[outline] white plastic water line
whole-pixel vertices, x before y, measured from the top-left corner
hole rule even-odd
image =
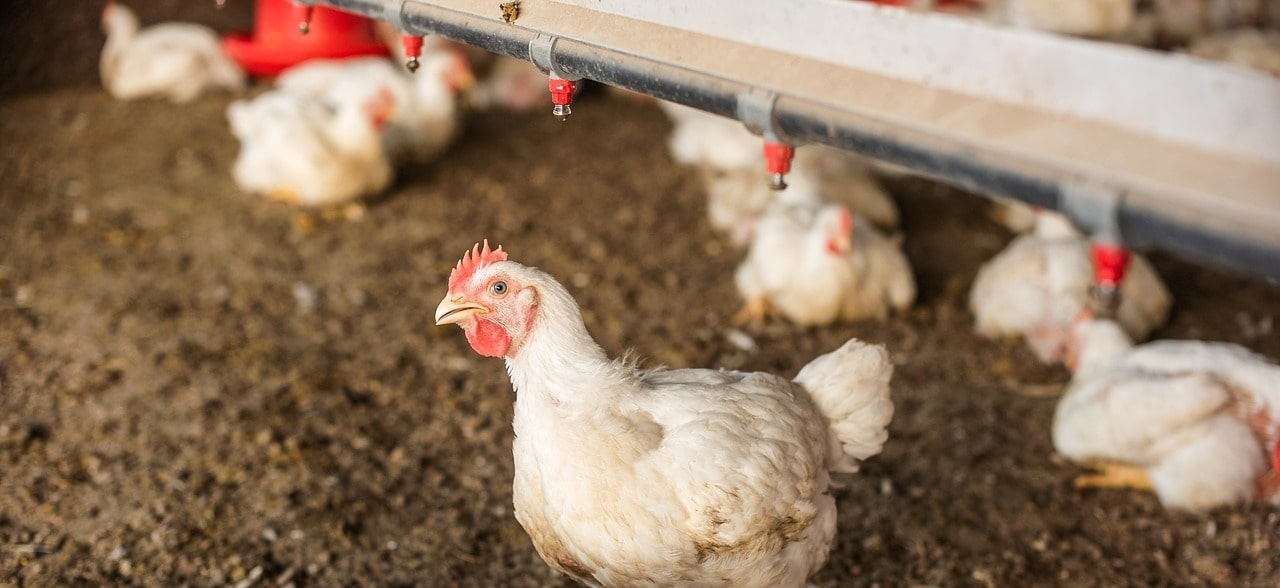
[[[819,142],[891,162],[970,189],[1009,196],[1067,213],[1087,230],[1108,229],[1133,246],[1155,246],[1210,262],[1280,279],[1280,80],[1247,70],[1188,57],[1026,31],[1006,30],[954,17],[838,0],[702,0],[698,2],[598,0],[522,0],[517,21],[506,24],[496,0],[315,0],[333,7],[386,20],[411,35],[433,33],[539,64],[568,76],[589,78],[742,120],[757,133],[766,130],[792,143]],[[768,95],[772,113],[748,107]]]

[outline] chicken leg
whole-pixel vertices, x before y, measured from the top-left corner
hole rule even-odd
[[[1150,492],[1154,492],[1154,486],[1147,472],[1141,468],[1130,465],[1114,463],[1106,463],[1097,465],[1097,473],[1078,476],[1074,484],[1076,488],[1093,488],[1130,489]]]
[[[293,228],[300,233],[307,234],[313,232],[320,226],[343,220],[354,222],[362,220],[367,212],[366,205],[362,202],[356,202],[317,208],[305,208],[295,211],[293,218]]]
[[[756,326],[763,324],[767,317],[774,312],[771,304],[768,298],[764,296],[757,296],[747,300],[742,307],[735,315],[733,320],[734,324],[739,326],[748,324]]]
[[[265,193],[265,197],[270,200],[282,202],[295,205],[299,204],[299,198],[296,192],[291,188],[283,186],[279,186]]]

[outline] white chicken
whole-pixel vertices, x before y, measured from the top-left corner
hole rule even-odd
[[[1254,29],[1244,29],[1216,34],[1198,39],[1186,50],[1189,54],[1208,59],[1230,63],[1258,70],[1280,78],[1280,32],[1272,31],[1261,31]]]
[[[1036,208],[1018,200],[998,196],[993,198],[989,214],[990,218],[1014,233],[1024,233],[1033,229],[1036,224],[1037,212]]]
[[[796,148],[785,190],[773,191],[768,186],[762,139],[752,134],[740,122],[666,101],[657,101],[675,124],[667,142],[673,159],[682,164],[699,167],[708,197],[708,211],[711,225],[729,235],[731,242],[738,246],[746,246],[750,240],[756,222],[775,201],[794,203],[818,203],[828,201],[845,205],[885,229],[897,228],[899,221],[899,211],[893,199],[873,176],[866,159],[839,150],[818,145],[804,145]]]
[[[892,198],[855,156],[829,148],[814,146],[803,146],[796,150],[791,172],[787,176],[788,188],[777,192],[769,187],[768,175],[762,159],[751,167],[730,169],[703,168],[702,175],[708,198],[708,215],[712,226],[726,233],[734,246],[748,246],[760,218],[774,204],[820,204],[826,202],[844,205],[881,228],[892,229],[898,226],[899,212]]]
[[[885,229],[896,229],[901,221],[897,205],[872,172],[870,160],[854,154],[821,145],[803,145],[796,149],[791,171],[796,176],[788,175],[789,185],[793,180],[803,181],[806,174],[812,176],[818,190],[828,202],[846,206],[878,227]]]
[[[707,207],[709,222],[716,229],[725,233],[734,246],[745,247],[749,245],[760,219],[769,208],[777,203],[819,206],[823,200],[816,181],[810,174],[803,172],[793,172],[788,179],[788,189],[774,192],[768,185],[768,173],[765,169],[745,168],[726,170],[704,168],[700,171],[707,196]]]
[[[763,163],[762,139],[749,131],[738,121],[660,99],[657,103],[673,122],[673,128],[668,140],[668,147],[673,159],[682,165],[701,166],[724,170],[756,167]]]
[[[579,308],[565,288],[543,271],[509,261],[501,248],[491,251],[486,243],[465,255],[449,278],[449,290],[436,311],[436,324],[459,324],[472,348],[482,356],[503,357],[516,395],[514,425],[514,513],[547,565],[590,586],[684,586],[799,587],[825,563],[836,531],[836,504],[829,492],[831,472],[856,472],[859,462],[881,452],[893,410],[888,390],[893,366],[884,348],[853,340],[807,364],[792,381],[769,374],[700,369],[642,371],[625,361],[609,359],[587,331]]]
[[[1138,40],[1166,44],[1183,44],[1193,42],[1202,37],[1241,28],[1255,27],[1264,28],[1271,24],[1280,24],[1280,1],[1274,0],[1154,0],[1137,15],[1135,24]]]
[[[1058,452],[1067,459],[1100,469],[1102,473],[1077,478],[1078,487],[1125,487],[1154,491],[1163,505],[1174,508],[1203,509],[1239,501],[1258,500],[1280,505],[1280,455],[1280,367],[1241,347],[1231,344],[1196,341],[1158,341],[1134,347],[1122,329],[1113,321],[1084,319],[1073,326],[1068,360],[1076,373],[1057,409],[1053,423],[1053,442]]]
[[[763,139],[751,133],[739,121],[659,99],[658,104],[673,122],[673,130],[668,139],[668,147],[673,159],[680,164],[716,170],[760,169],[764,166]],[[809,170],[824,187],[837,191],[841,185],[850,184],[850,189],[876,193],[847,198],[849,205],[857,207],[866,202],[865,215],[881,226],[896,227],[898,220],[896,205],[870,176],[873,166],[877,172],[900,174],[906,171],[891,164],[876,161],[822,145],[815,144],[796,147],[791,170]],[[832,196],[838,201],[847,200],[838,196]]]
[[[242,69],[223,53],[218,38],[212,29],[192,23],[160,23],[141,30],[137,16],[127,7],[109,0],[102,13],[102,27],[107,39],[99,59],[100,77],[105,88],[115,99],[126,100],[153,97],[164,97],[178,103],[190,102],[208,88],[242,89],[245,84],[245,75]]]
[[[502,55],[494,55],[488,68],[468,97],[470,106],[478,110],[494,110],[499,109],[516,112],[525,112],[545,106],[551,107],[551,96],[548,90],[548,76],[531,62]]]
[[[379,56],[333,60],[310,60],[283,72],[276,80],[277,87],[295,93],[311,95],[331,102],[346,100],[367,101],[382,91],[389,91],[396,105],[395,112],[382,129],[382,136],[387,154],[394,163],[426,163],[438,156],[457,136],[461,123],[457,95],[474,84],[469,66],[462,56],[450,50],[424,48],[418,72],[410,74],[399,65]]]
[[[735,284],[746,303],[737,317],[738,322],[759,322],[772,310],[800,325],[819,325],[870,317],[885,318],[892,312],[904,310],[915,301],[916,286],[911,267],[897,240],[883,236],[864,219],[840,205],[776,204],[760,221],[746,257],[735,272]]]
[[[969,305],[975,317],[976,332],[987,337],[1022,336],[1043,362],[1060,360],[1070,323],[1090,302],[1094,276],[1090,240],[1079,234],[1065,217],[1051,212],[1037,213],[1035,231],[1018,237],[979,270],[970,292]],[[1134,255],[1121,285],[1117,318],[1132,338],[1141,340],[1167,320],[1172,302],[1171,294],[1145,258]]]
[[[240,140],[241,148],[232,170],[233,179],[242,190],[298,205],[313,207],[336,205],[381,192],[393,179],[392,168],[385,154],[379,130],[396,105],[389,90],[377,92],[360,102],[343,96],[330,103],[305,94],[276,90],[261,95],[252,100],[237,100],[228,106],[227,115],[233,134]]]
[[[1134,13],[1134,0],[1003,0],[1003,9],[1008,22],[1016,27],[1077,36],[1100,37],[1120,34],[1130,26]]]

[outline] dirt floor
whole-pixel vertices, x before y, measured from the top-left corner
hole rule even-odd
[[[654,107],[596,95],[583,99],[566,125],[545,114],[475,116],[455,149],[434,165],[402,173],[392,193],[370,205],[364,220],[298,228],[290,208],[238,193],[227,172],[237,149],[223,117],[227,96],[210,96],[190,106],[115,102],[92,85],[10,98],[0,105],[0,519],[0,585],[567,586],[541,562],[511,512],[511,392],[501,361],[476,357],[456,328],[433,327],[432,315],[454,260],[482,236],[502,243],[514,258],[559,275],[583,306],[589,328],[612,355],[633,349],[651,364],[772,370],[791,376],[808,360],[853,335],[889,346],[898,365],[894,388],[897,411],[887,449],[837,493],[841,514],[838,542],[818,586],[1200,586],[1280,586],[1280,510],[1258,506],[1227,507],[1205,515],[1165,512],[1150,495],[1072,490],[1075,469],[1054,459],[1047,430],[1065,370],[1037,365],[1022,344],[975,338],[964,299],[975,269],[1010,237],[984,217],[985,200],[921,180],[895,179],[889,185],[904,209],[907,251],[918,272],[920,305],[903,318],[817,330],[774,324],[752,332],[760,352],[741,352],[725,338],[738,301],[730,276],[740,255],[710,231],[694,174],[672,165],[663,147],[668,122]],[[1280,287],[1156,255],[1155,261],[1177,298],[1176,315],[1157,336],[1233,341],[1279,358]]]

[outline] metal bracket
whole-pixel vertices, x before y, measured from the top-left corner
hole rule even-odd
[[[408,29],[408,23],[404,20],[405,6],[408,0],[401,0],[398,2],[391,2],[386,4],[384,9],[383,20],[399,31],[406,34],[416,34]]]
[[[1110,244],[1124,244],[1120,228],[1119,214],[1124,198],[1124,193],[1115,187],[1090,181],[1078,181],[1061,184],[1059,198],[1060,210],[1077,224],[1091,233],[1096,240]]]
[[[776,129],[774,117],[774,110],[778,96],[775,92],[758,88],[752,88],[737,96],[737,115],[740,121],[753,133],[761,135],[766,141],[778,143],[784,142]]]
[[[559,37],[546,35],[539,33],[529,41],[529,56],[532,63],[553,77],[571,81],[581,80],[583,76],[575,76],[560,69],[554,58],[554,49]]]

